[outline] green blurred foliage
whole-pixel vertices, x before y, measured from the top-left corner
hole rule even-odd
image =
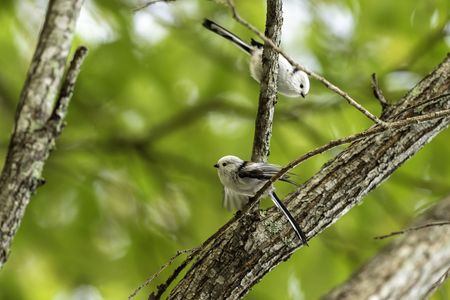
[[[204,16],[213,19],[246,38],[253,35],[233,20],[226,8],[213,1],[184,0],[169,4],[161,3],[135,13],[131,9],[141,4],[134,1],[100,0],[86,2],[79,20],[74,46],[85,44],[91,50],[82,70],[70,108],[66,128],[45,168],[46,185],[33,197],[14,242],[10,259],[0,274],[0,299],[124,299],[178,250],[197,246],[213,233],[232,216],[221,207],[222,189],[212,166],[222,155],[233,154],[246,158],[250,157],[259,88],[248,74],[246,56],[226,41],[205,31],[200,24]],[[282,46],[299,61],[343,88],[374,113],[379,113],[380,109],[370,90],[370,73],[377,72],[387,99],[394,102],[443,60],[450,47],[449,0],[420,1],[292,0],[284,2],[285,20]],[[418,214],[450,192],[450,131],[445,131],[403,166],[385,183],[366,197],[363,205],[356,207],[338,222],[266,276],[248,295],[246,299],[315,299],[342,281],[389,241],[374,241],[372,237],[403,228]],[[363,130],[372,123],[336,95],[314,81],[307,100],[281,98],[276,110],[270,162],[283,164],[330,140]],[[47,1],[37,0],[1,1],[0,16],[0,159],[4,159],[18,98],[43,20]],[[242,16],[262,29],[265,21],[265,1],[243,1],[236,1]],[[340,150],[335,150],[308,161],[296,170],[303,182]],[[446,285],[432,299],[449,299],[450,288]],[[292,191],[291,187],[279,184],[279,191],[285,194]],[[146,299],[147,289],[138,295],[137,299]],[[166,271],[155,283],[163,281],[170,271]]]

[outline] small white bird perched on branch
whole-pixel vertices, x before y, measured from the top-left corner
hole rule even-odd
[[[253,197],[264,185],[264,184],[280,170],[279,166],[266,163],[245,161],[235,156],[223,156],[214,166],[218,171],[219,178],[224,187],[224,206],[229,210],[234,209],[241,210],[244,205],[248,203],[249,197]],[[308,245],[306,236],[288,210],[275,193],[274,188],[272,187],[266,192],[274,203],[283,213],[288,220],[297,235],[304,245]],[[294,184],[286,174],[280,180]]]
[[[306,73],[293,67],[282,55],[279,55],[278,88],[278,92],[289,97],[296,97],[300,96],[304,97],[308,94],[310,87],[309,79]],[[246,43],[236,35],[210,20],[204,19],[203,26],[209,30],[219,35],[232,42],[247,53],[251,55],[250,68],[251,75],[258,83],[261,81],[262,73],[262,62],[263,44],[260,43],[252,39],[250,45]]]

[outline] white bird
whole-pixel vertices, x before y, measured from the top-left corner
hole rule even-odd
[[[279,55],[278,88],[280,93],[289,97],[296,97],[300,96],[304,97],[308,94],[310,87],[309,79],[306,73],[293,67],[282,55]],[[219,35],[232,42],[247,53],[251,55],[250,70],[251,75],[258,83],[261,81],[262,71],[262,62],[263,44],[260,43],[252,39],[250,45],[246,43],[236,35],[210,20],[204,19],[203,26],[209,30]]]
[[[224,156],[213,166],[218,169],[218,175],[220,180],[224,187],[224,206],[229,210],[234,209],[241,210],[245,204],[249,202],[249,197],[253,197],[264,185],[270,178],[280,171],[280,167],[272,164],[260,162],[253,162],[245,161],[235,156]],[[288,220],[297,235],[304,245],[308,245],[306,236],[296,221],[285,206],[277,196],[273,186],[266,192],[274,203],[283,213]],[[293,181],[289,180],[289,176],[285,175],[279,179],[295,185]]]

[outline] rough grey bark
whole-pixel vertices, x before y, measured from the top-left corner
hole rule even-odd
[[[265,46],[263,51],[262,62],[262,75],[258,109],[255,124],[255,129],[252,156],[251,160],[257,162],[266,161],[270,151],[270,140],[272,133],[272,128],[275,106],[277,99],[278,61],[279,54],[271,47]],[[282,15],[282,0],[267,0],[266,27],[265,34],[268,38],[272,39],[275,44],[279,46],[281,39],[281,32],[283,20]]]
[[[367,263],[348,280],[323,297],[323,300],[380,299],[424,299],[430,289],[450,267],[450,226],[436,226],[408,232],[390,244]],[[441,221],[450,221],[450,196],[436,205],[417,220],[411,227]]]
[[[319,172],[286,198],[287,207],[298,221],[310,239],[318,234],[336,221],[362,200],[367,193],[379,185],[404,162],[416,153],[449,125],[450,117],[388,130],[374,136],[355,142],[326,164]],[[289,225],[277,209],[273,208],[263,212],[258,212],[237,216],[223,227],[203,244],[201,250],[197,252],[190,268],[169,295],[169,299],[238,299],[243,297],[259,280],[279,263],[288,259],[293,252],[301,246]],[[393,121],[450,108],[450,96],[436,97],[450,92],[450,60],[448,56],[431,74],[426,77],[395,105],[386,109],[382,116],[385,121]]]
[[[6,262],[12,240],[19,226],[26,207],[32,194],[39,185],[43,183],[41,175],[44,164],[54,143],[54,138],[60,133],[65,112],[71,92],[70,85],[63,89],[55,110],[53,109],[65,70],[65,65],[70,49],[76,20],[84,0],[50,0],[45,20],[20,98],[16,114],[14,130],[10,142],[7,157],[0,178],[0,268]],[[85,49],[78,53],[83,60]],[[76,63],[82,64],[79,58]],[[70,75],[66,80],[71,81]]]

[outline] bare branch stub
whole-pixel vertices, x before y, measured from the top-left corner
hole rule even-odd
[[[55,138],[60,135],[64,125],[63,121],[64,121],[71,98],[73,94],[74,89],[77,78],[81,69],[81,66],[87,54],[88,50],[85,46],[81,46],[76,49],[73,58],[70,64],[64,81],[60,89],[59,95],[52,113],[46,124],[46,129],[51,130]]]
[[[376,99],[379,101],[382,108],[383,113],[385,110],[389,105],[388,101],[386,100],[380,87],[379,88],[379,83],[377,78],[376,73],[373,73],[371,77],[371,82],[373,93]]]

